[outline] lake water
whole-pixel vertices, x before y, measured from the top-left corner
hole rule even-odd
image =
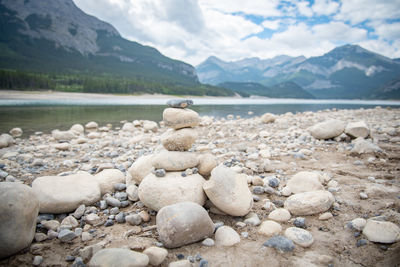
[[[162,112],[165,108],[167,99],[154,98],[144,99],[137,99],[120,97],[112,99],[67,99],[45,100],[18,100],[0,99],[0,133],[4,133],[15,127],[22,127],[25,136],[40,131],[47,133],[54,129],[66,130],[76,123],[85,124],[90,121],[97,121],[101,127],[110,122],[115,127],[121,126],[120,121],[124,120],[131,121],[138,119],[144,119],[156,121],[162,121]],[[350,100],[312,100],[290,99],[245,99],[193,98],[195,105],[191,107],[201,115],[224,117],[230,114],[238,115],[242,117],[259,116],[267,112],[278,114],[289,112],[315,111],[334,108],[343,109],[372,108],[376,106],[396,108],[400,108],[400,101],[372,101]],[[253,115],[248,115],[249,111],[253,111]]]

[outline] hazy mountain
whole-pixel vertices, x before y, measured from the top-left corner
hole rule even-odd
[[[334,49],[322,56],[306,59],[302,57],[293,58],[280,56],[283,60],[270,59],[271,64],[255,64],[252,66],[247,65],[243,67],[239,62],[249,62],[250,59],[231,62],[224,62],[214,57],[209,58],[198,66],[197,70],[200,81],[205,83],[216,84],[224,82],[257,82],[267,86],[278,84],[290,81],[294,82],[318,98],[381,98],[388,94],[378,95],[383,90],[377,90],[394,79],[400,77],[400,62],[369,51],[357,45],[345,45]],[[268,62],[268,60],[263,60],[257,59],[256,63],[261,62]]]
[[[272,86],[267,87],[267,86],[258,83],[250,82],[226,82],[218,85],[218,86],[232,90],[244,97],[248,97],[252,95],[264,96],[272,98],[315,98],[314,96],[304,90],[294,82],[285,82]]]
[[[174,60],[164,56],[154,48],[123,39],[113,26],[85,13],[76,6],[72,0],[0,0],[0,68],[48,72],[56,72],[108,74],[113,74],[126,77],[137,77],[155,81],[159,80],[191,84],[198,84],[198,79],[194,67],[181,61]]]

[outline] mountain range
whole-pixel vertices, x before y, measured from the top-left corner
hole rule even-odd
[[[268,87],[289,82],[295,83],[316,98],[389,98],[400,99],[400,91],[397,86],[400,82],[400,59],[391,59],[367,50],[357,45],[345,45],[336,48],[321,56],[306,58],[304,56],[292,57],[284,55],[275,57],[271,59],[248,58],[231,62],[226,62],[214,56],[210,57],[196,67],[199,80],[204,83],[226,86],[232,89],[234,83],[257,83]],[[259,94],[265,91],[260,90]]]

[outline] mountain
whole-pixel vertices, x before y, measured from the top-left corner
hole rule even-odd
[[[104,77],[100,82],[104,83],[110,80],[116,81],[124,79],[124,83],[134,81],[135,90],[139,86],[150,91],[149,87],[169,87],[164,92],[176,85],[183,86],[202,87],[203,91],[212,91],[216,94],[232,94],[224,90],[205,86],[200,84],[194,67],[186,63],[168,58],[155,49],[123,38],[113,26],[85,13],[76,6],[72,0],[0,0],[0,69],[7,70],[14,70],[38,73],[69,74],[86,75],[85,79],[81,79],[78,86],[82,86],[86,79],[92,79],[98,77]],[[149,85],[148,81],[158,84]]]
[[[224,62],[214,57],[206,60],[197,67],[197,71],[200,81],[205,83],[216,84],[224,82],[256,82],[268,86],[290,81],[296,83],[310,93],[318,98],[384,98],[388,94],[378,95],[384,91],[378,89],[396,78],[400,77],[400,62],[369,51],[357,45],[346,45],[336,48],[322,56],[307,58],[301,57],[293,58],[284,56],[282,61],[277,61],[271,64],[259,65],[256,67],[247,66],[243,68],[238,67],[243,60],[231,62]],[[258,62],[264,62],[269,60],[262,60],[258,59]]]
[[[272,86],[268,87],[264,85],[258,83],[250,82],[227,82],[218,84],[218,86],[229,89],[239,94],[244,97],[248,97],[252,95],[264,96],[272,98],[297,98],[310,99],[315,98],[314,96],[304,90],[294,82],[285,82]]]
[[[372,93],[374,97],[374,98],[383,99],[400,99],[400,78],[399,78],[392,80],[385,84],[378,89],[376,90]]]

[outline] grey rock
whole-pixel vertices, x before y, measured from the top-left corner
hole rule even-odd
[[[107,197],[106,199],[106,203],[111,206],[114,207],[121,207],[121,203],[118,199],[111,197]]]
[[[268,180],[268,185],[274,188],[278,187],[280,183],[280,181],[276,178],[272,178]]]
[[[207,260],[203,259],[201,261],[200,259],[199,267],[208,267],[209,265]]]
[[[260,186],[254,186],[253,189],[253,193],[258,195],[259,194],[263,194],[264,192],[264,187]]]
[[[110,213],[111,215],[115,215],[119,213],[119,208],[118,207],[114,207],[110,209]]]
[[[72,267],[85,267],[86,265],[85,266],[83,259],[81,257],[77,257],[74,259],[74,263],[73,261]]]
[[[155,171],[155,176],[158,177],[164,177],[166,174],[165,169],[158,169],[156,170]]]
[[[67,242],[71,241],[77,237],[77,235],[73,232],[69,230],[65,229],[63,230],[61,230],[58,235],[58,239],[62,242]]]
[[[293,251],[295,247],[293,241],[283,236],[279,235],[272,237],[265,242],[264,241],[263,246],[271,247],[276,249],[282,252],[288,252]]]
[[[296,217],[294,221],[294,225],[297,227],[302,228],[306,228],[306,223],[305,218],[301,217]]]
[[[128,199],[128,194],[125,192],[119,192],[115,193],[114,197],[120,201],[124,201]]]
[[[117,191],[121,191],[126,190],[127,187],[126,184],[122,183],[117,183],[115,184],[114,185],[114,189]]]
[[[43,261],[43,257],[41,256],[35,256],[33,261],[32,264],[32,265],[37,266],[39,266]]]
[[[140,225],[142,222],[142,217],[138,214],[132,214],[134,215],[129,215],[125,217],[125,221],[132,225]]]
[[[122,208],[126,207],[130,205],[130,202],[126,200],[125,201],[121,201],[121,206]]]
[[[207,238],[202,241],[202,245],[210,247],[215,245],[215,244],[214,240],[210,238]]]
[[[125,213],[123,212],[118,213],[115,218],[116,222],[120,223],[124,223],[125,221]]]
[[[100,209],[105,210],[103,209],[107,209],[108,206],[106,201],[105,200],[101,200],[100,202],[100,206],[99,204]]]
[[[190,106],[193,105],[193,101],[188,99],[172,99],[167,102],[167,104],[168,106],[174,108],[185,108]]]
[[[8,173],[2,170],[0,170],[0,179],[4,180],[8,175]]]
[[[358,247],[367,245],[368,244],[368,240],[364,239],[361,239],[357,240],[356,246]]]
[[[109,220],[106,221],[104,225],[104,226],[109,227],[113,225],[114,225],[114,221],[109,219]]]
[[[73,215],[76,219],[80,219],[83,215],[85,211],[86,206],[83,204],[79,206],[75,211]]]

